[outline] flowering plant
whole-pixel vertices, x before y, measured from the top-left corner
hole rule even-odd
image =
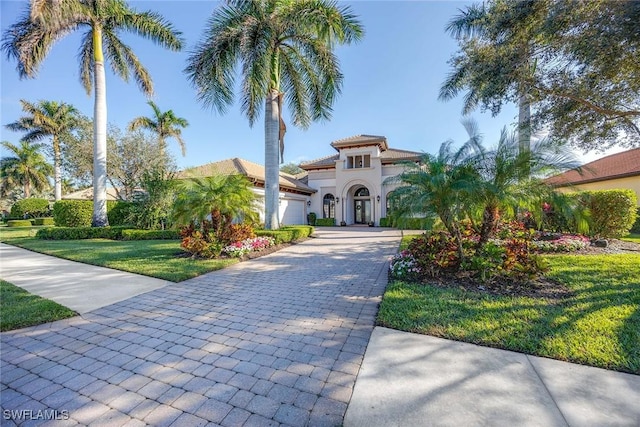
[[[392,258],[390,265],[390,273],[393,278],[398,279],[415,279],[419,276],[420,270],[416,261],[412,254],[408,250],[403,250]]]
[[[538,252],[572,252],[584,249],[590,245],[590,240],[584,236],[578,235],[541,235],[535,240],[531,242],[531,248]]]
[[[251,252],[259,251],[274,245],[276,241],[271,237],[258,237],[242,240],[244,241],[235,242],[223,248],[223,252],[227,254],[232,257],[240,257]]]

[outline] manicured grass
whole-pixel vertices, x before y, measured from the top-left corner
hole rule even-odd
[[[391,283],[387,289],[378,316],[379,325],[401,330],[426,334],[583,364],[640,374],[640,254],[618,254],[613,255],[560,255],[547,257],[551,267],[549,277],[564,283],[575,292],[573,296],[559,302],[525,297],[499,297],[456,289],[446,289],[400,282]]]
[[[10,244],[41,253],[94,265],[102,266],[168,280],[178,282],[204,274],[208,272],[221,269],[239,261],[235,259],[224,259],[198,260],[186,257],[180,247],[180,242],[167,240],[125,241],[117,241],[102,239],[55,241],[49,240],[41,240],[29,237],[32,233],[29,228],[9,233],[5,227],[0,233],[0,240]]]
[[[623,240],[633,242],[640,244],[640,234],[636,234],[632,233],[621,239]]]
[[[25,290],[3,280],[0,280],[0,331],[6,331],[55,321],[75,316],[75,312],[54,302],[29,293]]]

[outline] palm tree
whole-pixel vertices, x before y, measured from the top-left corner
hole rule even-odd
[[[560,146],[556,142],[546,138],[538,141],[525,151],[520,150],[520,144],[518,136],[503,129],[496,147],[487,151],[482,145],[480,136],[475,137],[474,151],[470,153],[466,161],[476,172],[476,180],[473,184],[474,190],[469,194],[471,203],[476,206],[480,223],[478,248],[482,247],[495,232],[501,211],[511,214],[518,208],[524,208],[530,211],[540,210],[544,197],[550,197],[553,192],[552,188],[543,182],[542,178],[569,169],[578,169],[579,163],[568,147]]]
[[[402,173],[385,181],[390,184],[397,183],[401,185],[392,192],[393,217],[398,218],[401,223],[403,219],[419,217],[425,214],[437,216],[447,230],[455,240],[460,261],[464,259],[461,242],[462,238],[460,223],[470,208],[470,196],[477,181],[477,174],[468,160],[470,152],[477,143],[477,135],[475,122],[467,121],[463,123],[472,138],[459,149],[454,151],[452,147],[453,141],[444,142],[441,146],[437,155],[425,154],[419,163],[406,162]]]
[[[79,56],[81,80],[88,94],[94,88],[94,158],[93,177],[94,197],[93,226],[108,226],[106,203],[107,164],[106,153],[107,114],[105,70],[105,52],[115,74],[127,81],[132,73],[142,91],[149,96],[153,93],[151,77],[134,53],[119,37],[118,31],[128,31],[146,38],[174,51],[182,48],[180,33],[174,30],[172,25],[155,12],[139,12],[129,7],[124,0],[32,0],[28,9],[22,18],[4,33],[2,48],[7,56],[16,60],[18,73],[22,77],[33,77],[54,43],[75,30],[83,28],[88,30],[83,34]]]
[[[202,226],[205,220],[211,221],[215,236],[220,237],[226,228],[230,226],[234,218],[242,218],[253,223],[257,218],[256,194],[252,191],[250,182],[243,175],[214,175],[207,177],[202,177],[180,180],[177,184],[177,197],[174,205],[173,220],[176,225],[186,225],[194,223]]]
[[[305,129],[315,120],[329,119],[333,102],[340,91],[343,77],[333,50],[336,43],[348,44],[359,39],[364,34],[361,25],[347,6],[339,7],[331,0],[258,0],[254,1],[230,0],[213,14],[206,26],[206,35],[189,58],[185,71],[198,92],[198,99],[207,107],[211,107],[223,114],[233,102],[237,64],[241,64],[241,108],[252,126],[261,112],[261,102],[265,104],[265,227],[270,230],[279,228],[278,208],[279,194],[279,174],[278,165],[282,159],[286,127],[282,118],[282,105],[285,98],[292,113],[293,123]]]
[[[166,147],[166,139],[172,137],[179,142],[183,157],[186,151],[186,147],[181,135],[181,128],[188,127],[188,122],[185,118],[176,117],[171,109],[163,113],[153,101],[148,101],[148,105],[152,107],[154,114],[153,118],[141,116],[136,118],[130,123],[128,128],[132,131],[141,128],[149,130],[156,133],[160,147],[163,152]]]
[[[1,145],[15,155],[13,156],[0,158],[0,174],[2,178],[2,182],[0,186],[0,192],[4,198],[14,189],[18,186],[23,186],[24,198],[30,198],[32,188],[37,191],[42,191],[50,185],[48,179],[52,173],[52,167],[45,159],[41,152],[45,146],[44,144],[30,142],[22,140],[19,145],[15,145],[7,141],[2,141]]]
[[[77,115],[78,111],[73,106],[63,102],[47,101],[40,101],[37,105],[24,100],[21,100],[22,110],[29,115],[20,118],[19,120],[5,126],[12,131],[24,131],[29,132],[21,138],[28,142],[39,141],[45,138],[51,137],[52,145],[54,156],[54,163],[55,201],[61,200],[62,190],[61,151],[61,137],[71,131],[77,125]]]
[[[520,151],[527,151],[531,145],[531,95],[528,83],[534,68],[531,64],[532,51],[534,47],[533,38],[523,40],[515,34],[517,27],[527,28],[527,22],[535,18],[546,7],[544,2],[526,1],[511,3],[496,0],[487,4],[468,6],[449,22],[446,29],[462,46],[462,54],[452,60],[454,68],[440,88],[439,98],[446,101],[455,98],[465,87],[468,91],[464,98],[463,114],[468,114],[481,103],[487,105],[495,115],[499,111],[500,103],[494,99],[507,97],[510,86],[515,88],[518,105],[518,130]]]

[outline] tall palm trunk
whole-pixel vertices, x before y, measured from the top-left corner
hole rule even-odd
[[[522,88],[519,98],[518,129],[519,147],[519,152],[522,153],[530,151],[531,137],[531,105],[528,94]]]
[[[26,177],[23,184],[24,198],[29,198],[30,196],[30,189],[31,185],[30,184],[30,180],[27,178]]]
[[[55,135],[53,138],[54,162],[54,195],[55,201],[61,200],[62,189],[61,166],[61,156],[59,143],[58,139]]]
[[[279,167],[279,120],[280,116],[279,105],[279,92],[275,89],[271,89],[268,94],[265,101],[265,207],[265,229],[275,230],[279,228]]]
[[[108,226],[106,195],[107,175],[107,136],[106,134],[107,126],[106,84],[102,46],[102,32],[100,28],[94,27],[93,34],[95,69],[94,67],[95,89],[94,120],[94,153],[93,176],[93,199],[94,205],[93,209],[92,226],[97,227]]]

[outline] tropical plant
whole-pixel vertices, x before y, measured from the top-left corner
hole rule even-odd
[[[29,198],[33,189],[37,191],[42,191],[46,189],[50,186],[49,179],[53,172],[51,165],[46,160],[41,151],[45,148],[44,144],[36,143],[32,143],[22,140],[19,145],[15,145],[5,140],[0,144],[14,155],[12,156],[3,157],[0,161],[0,175],[2,179],[0,186],[0,191],[2,197],[6,197],[18,186],[22,186],[24,198]]]
[[[482,247],[495,232],[502,212],[512,216],[520,208],[535,212],[540,218],[543,201],[550,199],[553,189],[542,180],[545,176],[569,169],[577,169],[580,165],[568,148],[548,139],[540,139],[526,151],[521,151],[518,136],[503,129],[496,147],[488,150],[481,145],[482,138],[478,133],[470,139],[475,143],[467,159],[468,165],[474,169],[476,178],[473,183],[473,191],[469,192],[468,206],[474,206],[476,210],[467,212],[472,220],[480,218],[478,249]]]
[[[177,196],[174,203],[172,216],[175,226],[192,226],[196,229],[210,228],[215,239],[222,240],[224,234],[230,227],[234,219],[242,219],[249,223],[257,221],[256,196],[249,181],[243,175],[216,175],[212,176],[179,180],[176,184],[177,190]]]
[[[279,192],[279,161],[282,157],[286,127],[282,118],[282,105],[285,98],[292,113],[293,123],[306,129],[312,121],[330,118],[331,107],[341,88],[343,78],[333,49],[336,44],[348,44],[359,39],[364,31],[348,6],[339,6],[330,0],[264,0],[254,1],[230,0],[217,9],[207,23],[204,39],[200,41],[190,57],[185,71],[198,92],[198,98],[205,107],[212,107],[222,114],[233,103],[237,64],[241,63],[241,107],[252,126],[262,111],[261,102],[265,104],[265,227],[270,230],[279,228],[278,208]]]
[[[61,138],[68,133],[76,126],[78,118],[76,108],[63,102],[47,101],[40,101],[36,104],[24,100],[20,100],[23,111],[28,114],[20,118],[16,121],[5,126],[12,131],[25,131],[28,133],[21,138],[29,142],[38,141],[50,137],[53,151],[54,162],[54,196],[56,201],[60,200],[62,196],[61,139]]]
[[[471,149],[477,145],[475,141],[469,140],[458,150],[452,150],[453,141],[448,141],[442,144],[437,155],[425,154],[419,163],[411,162],[404,163],[404,171],[398,176],[388,179],[385,183],[401,185],[391,193],[391,214],[399,225],[414,218],[426,215],[435,215],[441,222],[454,239],[458,248],[460,260],[464,258],[461,245],[462,237],[460,227],[460,222],[471,208],[469,204],[477,179],[476,171],[472,168],[468,161]],[[466,121],[464,125],[471,138],[479,138],[474,122]]]
[[[119,37],[118,31],[129,31],[149,39],[171,50],[179,50],[182,46],[180,34],[156,12],[139,12],[129,7],[125,0],[42,0],[32,1],[21,19],[7,29],[3,37],[2,49],[8,57],[16,60],[18,73],[22,77],[34,77],[39,67],[46,57],[54,43],[76,29],[85,28],[79,54],[80,78],[88,94],[94,88],[94,165],[93,170],[94,206],[92,226],[107,226],[108,222],[106,201],[107,163],[107,122],[106,85],[104,65],[106,53],[114,73],[127,81],[132,73],[141,90],[148,95],[153,93],[151,78],[134,53]]]
[[[141,128],[149,130],[156,134],[160,145],[161,155],[166,150],[166,139],[173,137],[177,140],[180,146],[183,157],[186,152],[186,147],[181,135],[181,128],[188,127],[188,121],[183,118],[177,117],[171,109],[163,113],[153,101],[148,101],[148,105],[153,109],[154,117],[146,117],[144,116],[138,117],[131,121],[128,128],[132,131]]]

